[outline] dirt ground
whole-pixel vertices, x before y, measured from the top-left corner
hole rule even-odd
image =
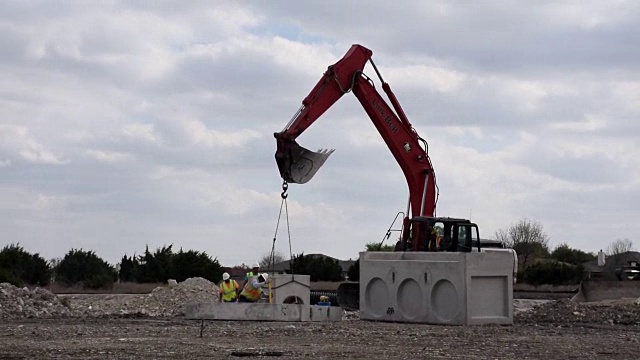
[[[200,323],[178,318],[166,319],[97,318],[77,319],[37,319],[5,320],[0,323],[0,359],[210,359],[269,358],[292,359],[412,359],[420,358],[443,359],[638,359],[640,351],[640,326],[592,324],[568,325],[545,324],[516,324],[512,326],[490,326],[460,327],[383,323],[355,320],[330,323],[296,323],[208,321],[204,323],[203,336],[200,338]]]

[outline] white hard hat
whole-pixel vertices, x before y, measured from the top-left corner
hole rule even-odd
[[[222,279],[225,281],[230,279],[230,277],[229,273],[225,272],[224,274],[223,272]]]
[[[252,268],[260,268],[260,265],[258,263],[254,263],[252,266]]]
[[[269,276],[267,273],[263,273],[259,275],[265,280],[266,282]]]

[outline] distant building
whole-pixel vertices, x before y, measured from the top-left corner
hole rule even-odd
[[[619,280],[620,269],[634,263],[640,264],[640,252],[632,251],[609,256],[604,259],[604,265],[599,265],[599,260],[598,259],[584,263],[583,266],[590,280],[595,280],[599,279],[604,280]],[[600,263],[603,261],[600,258]]]
[[[251,271],[251,269],[246,269],[234,267],[235,268],[223,268],[223,271],[229,273],[231,278],[231,279],[235,280],[239,282],[239,285],[242,285],[246,273]]]

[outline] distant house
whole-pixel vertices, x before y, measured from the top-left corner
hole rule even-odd
[[[342,269],[342,274],[345,278],[349,269],[355,262],[355,260],[341,260],[322,254],[309,254],[304,256],[310,256],[315,258],[319,257],[326,258],[339,262],[338,263]],[[282,274],[286,272],[286,271],[290,269],[291,260],[288,260],[277,263],[275,263],[272,269],[262,269],[265,270],[269,270],[278,273]]]
[[[598,264],[598,260],[594,260],[582,264],[588,275],[588,278],[592,280],[600,279],[605,280],[619,280],[618,274],[621,268],[631,265],[629,264],[640,264],[640,252],[632,251],[606,257],[604,265],[600,266]]]

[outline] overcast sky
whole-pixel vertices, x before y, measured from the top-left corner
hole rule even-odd
[[[619,238],[630,238],[638,248],[640,208],[640,1],[502,1],[498,2],[404,1],[401,6],[389,1],[63,1],[1,1],[0,7],[0,246],[16,242],[48,259],[62,256],[71,248],[91,249],[110,262],[163,245],[206,251],[226,265],[251,264],[270,251],[280,208],[280,178],[274,158],[274,132],[281,131],[328,66],[338,61],[354,42],[368,47],[385,80],[390,84],[415,128],[428,142],[440,192],[436,215],[470,218],[479,225],[481,238],[494,238],[495,232],[525,218],[541,223],[553,246],[562,243],[593,252]],[[292,253],[323,253],[343,259],[355,258],[366,242],[381,241],[397,212],[406,210],[407,186],[400,169],[353,94],[347,94],[300,137],[299,143],[311,149],[337,149],[309,184],[290,186],[288,203]],[[286,223],[281,221],[275,248],[289,255]],[[376,76],[369,65],[364,72]]]

